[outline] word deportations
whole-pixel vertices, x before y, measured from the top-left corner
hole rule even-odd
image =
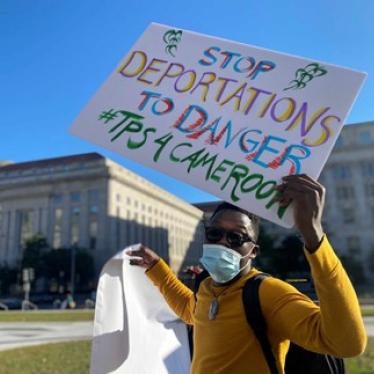
[[[108,129],[111,142],[121,141],[127,149],[132,150],[139,149],[145,146],[147,153],[153,150],[153,162],[158,163],[162,157],[162,162],[179,163],[189,175],[193,170],[203,169],[206,183],[218,183],[222,191],[227,190],[233,202],[237,202],[247,194],[252,193],[256,200],[264,201],[265,209],[271,209],[276,202],[277,192],[276,187],[277,183],[273,180],[267,180],[261,173],[253,173],[247,165],[235,162],[229,159],[221,157],[219,153],[212,153],[205,146],[198,149],[190,142],[178,142],[171,131],[162,135],[157,135],[157,129],[153,127],[148,127],[143,123],[144,117],[125,110],[109,110],[101,113],[98,118]],[[289,205],[277,208],[277,216],[282,219]]]
[[[121,67],[118,72],[127,79],[135,79],[142,84],[160,88],[164,84],[168,83],[177,95],[187,93],[197,95],[197,99],[204,103],[206,101],[218,103],[221,107],[227,106],[229,109],[255,119],[263,119],[276,125],[285,124],[284,131],[295,131],[300,130],[300,136],[305,137],[311,130],[318,129],[312,139],[302,139],[303,144],[311,147],[323,145],[334,133],[333,127],[341,122],[341,118],[333,113],[328,105],[312,110],[306,101],[299,103],[293,98],[288,96],[280,96],[276,93],[252,86],[248,82],[221,76],[217,76],[216,72],[211,71],[199,73],[192,69],[187,69],[183,64],[154,58],[149,61],[147,54],[142,51],[133,51]],[[270,71],[268,62],[256,63],[253,69],[257,69],[252,78],[258,76],[258,74]],[[215,59],[206,57],[198,62],[207,66],[214,65]],[[229,65],[231,58],[220,63],[221,69],[226,69]],[[240,65],[233,63],[231,68],[238,70]],[[242,56],[238,61],[244,62]],[[242,68],[243,72],[247,69]]]

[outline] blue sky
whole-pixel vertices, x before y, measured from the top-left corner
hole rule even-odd
[[[73,120],[151,21],[156,22],[284,52],[368,72],[368,77],[348,119],[347,123],[363,122],[374,120],[374,25],[373,21],[374,0],[358,0],[354,2],[346,0],[316,0],[312,2],[279,0],[246,1],[228,0],[211,1],[191,0],[184,2],[137,0],[0,0],[0,92],[1,114],[0,160],[10,160],[18,162],[89,152],[99,152],[184,199],[191,202],[213,200],[212,196],[126,159],[111,152],[70,135],[68,130]]]

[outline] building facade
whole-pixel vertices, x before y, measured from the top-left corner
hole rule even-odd
[[[370,263],[371,255],[374,262],[374,122],[367,122],[345,126],[342,131],[320,177],[320,182],[326,187],[327,193],[324,219],[326,230],[335,248],[343,255],[352,256],[364,265],[365,272],[372,280],[374,275]]]
[[[197,229],[202,215],[200,210],[110,160],[96,153],[78,155],[6,165],[0,167],[0,263],[15,266],[21,260],[26,240],[39,233],[43,235],[51,248],[70,248],[74,246],[90,250],[95,260],[95,264],[98,272],[107,259],[127,245],[142,242],[153,249],[169,262],[174,271],[179,272],[182,266],[195,263],[201,249],[201,237]]]

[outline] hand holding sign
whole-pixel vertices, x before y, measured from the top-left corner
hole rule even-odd
[[[322,217],[325,200],[325,188],[315,180],[306,175],[291,175],[283,178],[283,183],[277,187],[279,194],[277,199],[281,205],[287,205],[293,202],[293,211],[295,226],[299,230],[303,237],[306,248],[311,252],[317,248],[324,234],[322,226]]]

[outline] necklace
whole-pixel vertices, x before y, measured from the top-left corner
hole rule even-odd
[[[215,320],[219,310],[219,297],[222,295],[228,290],[229,286],[224,287],[222,291],[218,294],[215,293],[212,286],[210,288],[212,293],[214,297],[209,307],[208,316],[209,320]]]

